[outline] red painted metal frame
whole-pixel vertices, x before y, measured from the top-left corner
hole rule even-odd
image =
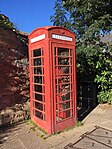
[[[54,113],[54,130],[57,131],[55,132],[60,131],[66,128],[70,128],[69,127],[74,125],[76,121],[76,77],[75,73],[76,75],[76,71],[75,67],[73,67],[73,71],[74,73],[72,74],[74,79],[73,80],[73,85],[74,83],[72,91],[73,90],[74,90],[73,94],[73,100],[74,98],[73,103],[73,108],[72,106],[73,112],[73,116],[72,116],[68,118],[63,118],[65,119],[59,122],[56,122],[56,112],[55,114],[56,108],[56,103],[55,105],[56,101],[56,93],[55,86],[53,87],[54,91],[53,95],[55,96],[53,97],[54,101],[53,103],[54,103],[52,111],[53,109]],[[73,61],[74,58],[75,60],[75,56],[73,55],[75,55],[74,51],[75,53],[74,46],[72,45],[68,45],[64,43],[52,43],[52,48],[53,50],[55,46],[56,47],[59,48],[60,46],[60,48],[64,47],[62,48],[67,48],[72,50],[73,57],[72,57],[72,62],[74,62],[76,61]],[[55,73],[55,65],[53,62],[53,73],[54,71]],[[56,76],[55,76],[54,72],[53,75],[54,73],[53,78],[54,80]],[[73,66],[75,66],[75,63],[73,63]],[[53,85],[54,83],[55,85],[55,80],[54,81]],[[71,101],[72,99],[70,100],[68,100],[69,101]],[[53,52],[55,50],[51,51]],[[51,54],[54,55],[54,54],[55,53]],[[67,102],[67,100],[66,100],[65,102]],[[66,112],[68,110],[67,108]]]
[[[44,28],[39,28],[33,31],[29,36],[29,60],[30,80],[30,103],[31,119],[40,127],[44,129],[47,133],[52,134],[52,133],[60,131],[73,125],[75,125],[77,117],[77,108],[76,103],[77,105],[76,98],[76,60],[75,41],[75,35],[70,31],[64,28],[60,27],[42,27]],[[63,120],[61,120],[58,122],[57,123],[56,110],[56,89],[55,80],[56,76],[55,71],[55,58],[54,49],[57,48],[66,48],[70,50],[71,48],[72,52],[72,58],[70,56],[69,60],[69,62],[71,58],[72,60],[72,66],[69,67],[71,68],[73,67],[72,73],[73,73],[73,82],[72,88],[73,86],[73,103],[71,100],[70,105],[73,104],[73,109],[71,113],[73,112],[73,115],[67,118],[65,116],[64,111],[62,115]],[[44,66],[42,66],[44,69],[44,76],[45,84],[41,85],[44,86],[45,86],[45,93],[42,93],[42,99],[45,94],[45,103],[40,101],[37,101],[39,103],[43,105],[44,105],[45,112],[43,111],[40,110],[40,112],[44,114],[45,113],[45,118],[41,119],[37,116],[35,115],[35,111],[38,110],[39,112],[39,109],[35,109],[35,105],[34,106],[33,102],[35,103],[36,101],[35,97],[33,96],[33,92],[35,93],[37,93],[32,90],[34,90],[34,75],[32,71],[32,68],[36,68],[39,66],[34,66],[33,62],[32,64],[33,59],[35,59],[33,55],[32,54],[34,50],[38,49],[43,49],[44,56],[43,54],[44,62]],[[52,34],[68,37],[69,37],[73,40],[71,41],[69,41],[61,39],[52,38]],[[44,33],[45,38],[36,41],[32,43],[31,44],[31,39],[33,39],[38,36],[43,35]],[[42,56],[43,55],[39,56],[42,57]],[[67,103],[67,101],[64,102]],[[34,114],[33,112],[34,110]]]

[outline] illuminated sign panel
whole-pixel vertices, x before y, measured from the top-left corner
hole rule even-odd
[[[70,37],[58,35],[56,34],[52,34],[52,38],[62,40],[68,41],[72,41],[72,38]]]
[[[31,43],[32,43],[45,39],[45,34],[42,34],[42,35],[35,37],[31,39]]]

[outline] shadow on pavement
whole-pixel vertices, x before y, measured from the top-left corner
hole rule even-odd
[[[14,134],[15,131],[22,129],[19,127],[17,127],[19,124],[15,125],[10,125],[12,126],[8,125],[0,127],[0,148],[2,145],[3,144],[11,139],[10,136],[12,134],[12,130]]]
[[[82,107],[84,108],[78,109],[78,120],[81,121],[93,110],[95,109],[93,108],[88,108]]]

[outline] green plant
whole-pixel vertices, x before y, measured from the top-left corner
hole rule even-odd
[[[36,135],[43,139],[46,139],[49,135],[45,132],[46,131],[36,125],[32,120],[28,120],[27,119],[26,124],[30,126],[30,128],[29,133],[30,131],[31,130],[36,132],[34,133],[38,134]]]
[[[83,126],[83,122],[81,121],[77,121],[76,123],[76,127],[78,127]]]
[[[3,14],[0,13],[0,27],[2,28],[9,29],[13,30],[14,28],[14,24],[10,21],[8,17]]]
[[[71,30],[72,30],[72,27],[70,22],[70,18],[68,17],[70,13],[67,11],[66,10],[63,6],[62,1],[63,0],[56,0],[54,8],[55,12],[54,15],[53,14],[50,18],[50,21],[54,23],[53,24],[54,26],[58,26],[65,27]]]
[[[104,42],[103,43],[101,39],[108,34],[109,34],[112,29],[112,14],[111,12],[112,8],[111,1],[109,0],[97,0],[99,1],[91,0],[56,0],[57,3],[60,3],[61,7],[59,10],[56,3],[54,8],[55,12],[54,17],[52,16],[53,19],[51,20],[54,24],[52,25],[62,26],[72,30],[76,35],[76,39],[77,69],[77,76],[81,78],[82,77],[83,79],[85,75],[91,76],[94,82],[94,80],[98,87],[98,101],[101,102],[107,102],[112,103],[111,93],[112,91],[112,51],[112,43]],[[62,17],[64,18],[68,18],[64,20],[58,20],[59,13],[56,12],[61,12],[62,9],[65,14],[63,12]],[[106,46],[108,50],[105,54],[103,52]],[[67,15],[66,17],[67,12],[70,15]]]
[[[104,54],[100,54],[99,57],[99,61],[98,61],[96,66],[97,74],[95,80],[96,83],[97,81],[99,91],[97,96],[98,98],[99,103],[109,102],[107,103],[112,104],[112,63],[111,56],[111,52],[106,53],[104,56]],[[110,48],[112,48],[111,45]]]
[[[112,89],[110,89],[109,92],[108,103],[111,104],[112,104]]]
[[[34,126],[29,129],[35,131],[35,128],[37,127]]]

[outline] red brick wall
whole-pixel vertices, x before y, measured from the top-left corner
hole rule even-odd
[[[27,46],[20,42],[20,37],[18,34],[10,30],[0,29],[0,110],[4,108],[9,106],[13,106],[14,104],[23,102],[23,101],[27,100],[29,91],[28,78],[28,69],[27,54],[21,52],[26,50]],[[26,82],[28,84],[25,86]],[[17,37],[19,36],[19,38]],[[24,62],[25,60],[25,64]],[[27,97],[26,95],[27,93]],[[25,50],[24,49],[25,47]]]

